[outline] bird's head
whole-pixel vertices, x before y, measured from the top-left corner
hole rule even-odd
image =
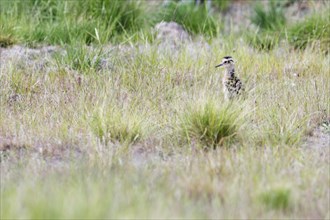
[[[224,67],[228,69],[228,68],[232,68],[234,65],[234,61],[232,57],[230,56],[226,56],[224,57],[223,57],[222,61],[219,65],[215,66],[216,68],[220,67]]]

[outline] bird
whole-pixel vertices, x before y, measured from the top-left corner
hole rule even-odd
[[[235,75],[235,67],[233,58],[230,56],[225,56],[220,64],[215,66],[216,68],[221,67],[227,68],[226,69],[226,71],[224,75],[222,80],[223,88],[225,99],[230,100],[241,95],[244,90],[243,84],[241,80]]]

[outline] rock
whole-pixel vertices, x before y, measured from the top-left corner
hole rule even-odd
[[[174,22],[161,22],[157,24],[156,23],[155,30],[157,34],[156,37],[157,41],[158,40],[162,43],[172,44],[173,45],[177,45],[190,40],[190,36],[189,35],[184,29],[182,26]]]
[[[44,71],[48,65],[50,60],[53,53],[59,50],[58,47],[52,46],[46,46],[41,48],[35,49],[28,48],[18,45],[8,48],[1,48],[0,53],[1,51],[1,56],[0,63],[1,71],[7,71],[10,67],[12,65],[19,69],[24,69],[29,68],[35,71]]]

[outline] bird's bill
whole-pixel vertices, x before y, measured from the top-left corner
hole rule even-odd
[[[214,67],[216,67],[217,68],[223,66],[223,63],[220,64]]]

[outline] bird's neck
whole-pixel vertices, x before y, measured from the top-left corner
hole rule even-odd
[[[234,77],[235,73],[235,67],[233,66],[229,66],[227,69],[226,74],[226,78],[230,78]]]

